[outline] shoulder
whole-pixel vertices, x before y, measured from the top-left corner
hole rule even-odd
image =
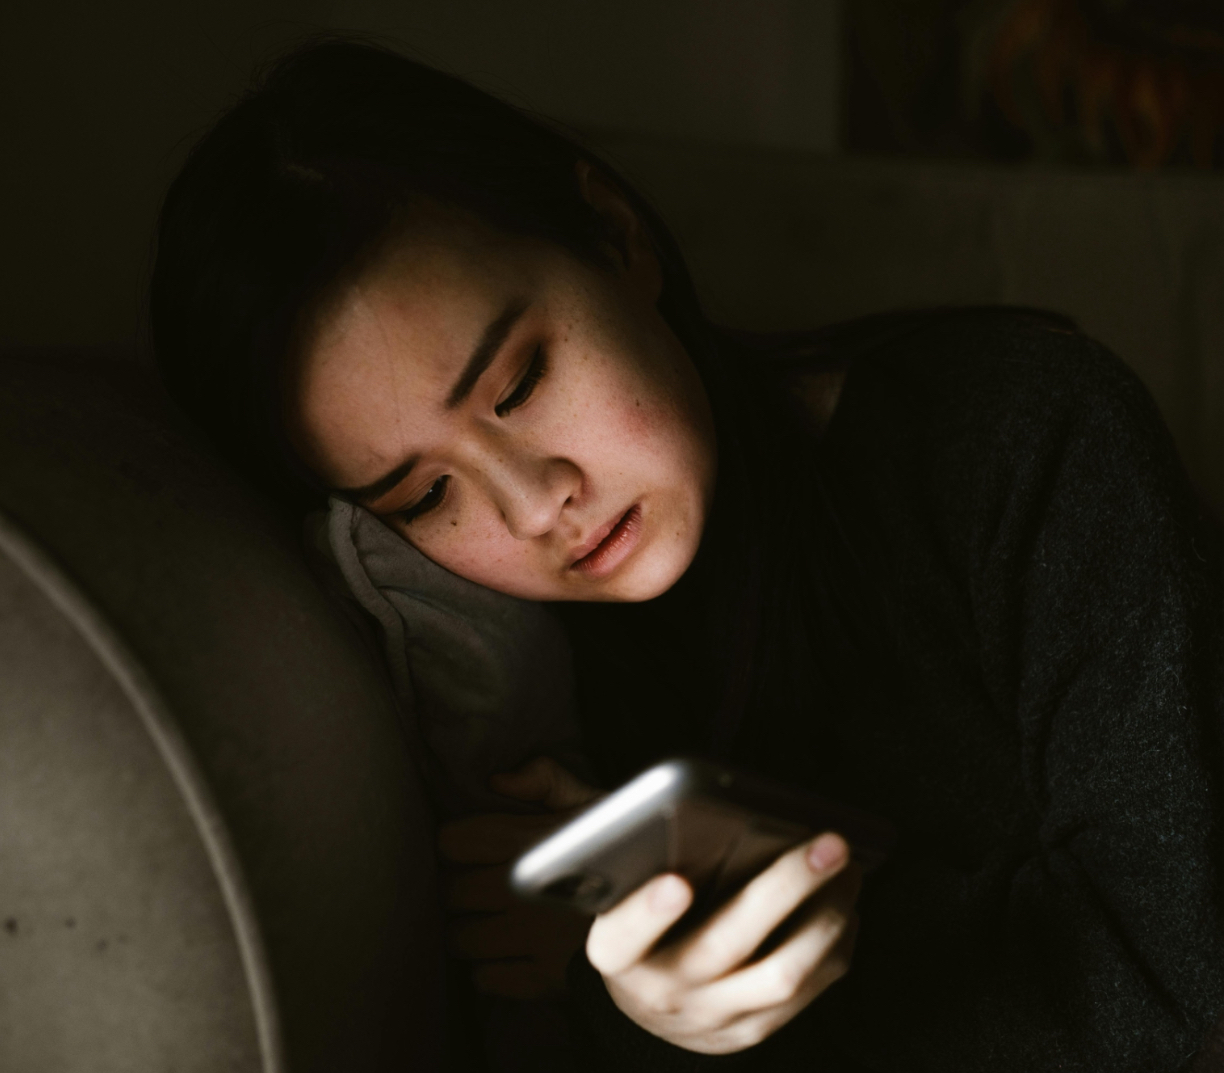
[[[1121,360],[1063,316],[1028,308],[932,309],[874,316],[806,333],[751,337],[742,345],[748,362],[788,391],[817,433],[824,470],[844,483],[894,496],[903,490],[905,503],[964,521],[969,509],[983,522],[1026,504],[1034,509],[1058,491],[1080,502],[1108,492],[1150,493],[1152,503],[1177,499],[1198,506],[1171,438],[1146,388]]]
[[[978,420],[993,420],[1007,415],[1052,420],[1066,407],[1081,401],[1117,398],[1150,410],[1147,393],[1133,373],[1106,348],[1079,330],[1073,321],[1057,314],[1022,308],[975,308],[924,311],[834,328],[834,348],[846,352],[847,383],[885,394],[903,394],[910,402],[924,401],[933,417],[944,418],[967,406]]]
[[[869,316],[812,331],[754,335],[737,332],[733,339],[748,363],[775,380],[800,406],[812,425],[823,433],[834,421],[843,431],[886,423],[892,433],[947,435],[1018,427],[1034,434],[1040,426],[1052,429],[1078,410],[1123,407],[1144,424],[1161,424],[1145,388],[1119,359],[1062,315],[1028,308],[982,307],[909,311]]]
[[[831,349],[844,352],[844,379],[830,429],[856,440],[866,435],[906,450],[920,448],[993,460],[1059,451],[1078,438],[1143,441],[1147,451],[1176,466],[1176,453],[1151,397],[1136,375],[1112,352],[1082,332],[1066,317],[1025,309],[985,308],[902,314],[885,323],[849,325],[837,329],[839,340]]]
[[[940,408],[967,403],[1017,412],[1033,401],[1041,400],[1040,412],[1053,417],[1057,403],[1071,404],[1078,398],[1120,397],[1136,403],[1147,398],[1145,389],[1122,361],[1064,317],[1023,309],[970,309],[934,312],[913,319],[906,330],[857,353],[850,367],[856,380],[877,381],[881,389],[891,384],[919,395]]]
[[[1146,388],[1123,362],[1065,318],[1029,310],[973,309],[906,314],[838,327],[829,333],[819,368],[845,370],[833,418],[819,441],[822,470],[840,491],[843,503],[885,533],[899,528],[910,541],[916,525],[932,532],[951,557],[980,564],[1014,538],[1018,548],[1038,528],[1051,525],[1099,543],[1101,531],[1158,533],[1202,525],[1203,508],[1186,475],[1171,438]]]

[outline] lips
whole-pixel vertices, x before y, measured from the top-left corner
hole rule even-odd
[[[577,557],[570,567],[592,578],[602,578],[612,573],[628,556],[636,546],[640,537],[642,513],[640,504],[634,504],[625,513],[608,524],[589,541],[577,549]]]

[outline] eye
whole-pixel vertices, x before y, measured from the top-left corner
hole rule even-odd
[[[537,347],[531,361],[522,377],[511,393],[494,408],[497,415],[502,417],[523,404],[529,399],[547,371],[547,361],[542,347]]]
[[[439,506],[445,499],[450,476],[443,476],[434,482],[420,499],[408,507],[400,511],[396,512],[394,516],[406,523],[410,523]]]

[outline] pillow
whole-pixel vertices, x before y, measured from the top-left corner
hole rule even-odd
[[[561,622],[543,605],[502,594],[457,576],[434,563],[364,508],[333,496],[327,514],[317,513],[308,520],[309,542],[338,568],[348,595],[377,623],[377,640],[434,798],[446,819],[486,811],[536,811],[488,789],[489,775],[510,770],[538,755],[550,755],[577,774],[585,775],[574,711],[572,656]]]

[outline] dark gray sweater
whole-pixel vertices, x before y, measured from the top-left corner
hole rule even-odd
[[[1224,1004],[1224,752],[1224,615],[1220,530],[1199,504],[1148,394],[1118,359],[1059,320],[1018,312],[974,311],[924,316],[833,333],[851,363],[837,411],[819,447],[833,495],[853,533],[865,534],[890,627],[890,702],[832,703],[819,719],[763,718],[744,728],[737,749],[758,770],[843,797],[892,819],[902,833],[895,857],[866,885],[860,904],[862,926],[852,972],[773,1039],[741,1055],[714,1060],[675,1049],[640,1030],[616,1010],[589,964],[575,962],[571,989],[591,1068],[932,1071],[1173,1071],[1187,1068]],[[592,714],[591,744],[616,775],[686,746],[694,731],[679,716],[666,728],[668,698],[615,726]]]

